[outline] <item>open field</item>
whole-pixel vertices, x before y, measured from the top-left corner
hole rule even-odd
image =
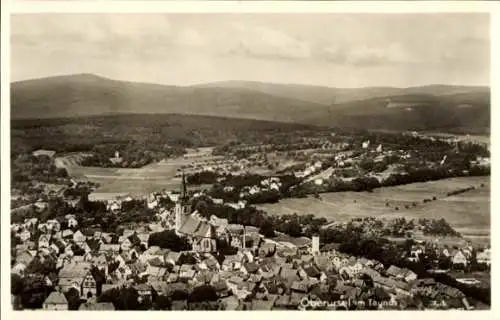
[[[92,181],[101,185],[90,196],[91,199],[97,200],[104,200],[111,199],[117,196],[126,195],[145,195],[154,191],[159,191],[163,189],[179,189],[180,179],[175,177],[176,172],[182,166],[193,162],[193,159],[177,158],[178,159],[165,160],[136,169],[126,168],[113,168],[85,167],[73,164],[67,165],[70,161],[63,159],[56,161],[60,166],[64,166],[73,178]],[[196,159],[198,161],[205,159]]]
[[[271,214],[312,214],[332,220],[348,220],[354,217],[376,216],[389,218],[403,216],[407,218],[444,218],[454,227],[465,236],[482,241],[489,239],[490,229],[490,177],[468,177],[464,178],[455,178],[423,183],[417,183],[401,186],[375,189],[373,193],[365,192],[349,192],[327,193],[321,194],[320,200],[311,197],[303,199],[285,199],[276,204],[267,204],[258,206]],[[447,197],[445,193],[459,189],[464,188],[475,185],[476,189],[455,196]],[[426,203],[422,203],[424,199],[431,199],[435,196],[437,200]],[[387,201],[390,207],[385,206]],[[484,187],[479,186],[484,183]],[[416,206],[411,205],[415,202]]]

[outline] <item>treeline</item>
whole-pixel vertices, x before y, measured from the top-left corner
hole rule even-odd
[[[82,195],[80,201],[73,207],[61,197],[53,197],[48,199],[48,208],[41,212],[37,211],[34,207],[29,208],[22,213],[11,217],[12,222],[22,222],[26,219],[32,218],[36,218],[42,223],[50,219],[57,219],[63,227],[67,222],[65,216],[69,214],[75,215],[80,229],[91,228],[98,226],[104,232],[115,232],[124,224],[149,223],[153,222],[155,218],[155,212],[151,209],[147,208],[145,200],[134,200],[122,202],[121,212],[117,214],[109,211],[105,202],[101,201],[88,201],[88,195]]]
[[[312,183],[302,184],[293,189],[290,194],[291,197],[302,197],[306,194],[310,194],[332,192],[355,191],[353,192],[371,191],[376,188],[402,185],[420,182],[434,181],[448,178],[474,176],[490,176],[490,169],[485,167],[473,166],[466,172],[455,169],[451,169],[448,167],[411,169],[405,173],[393,173],[385,179],[381,181],[373,177],[359,177],[349,181],[337,179],[331,179],[324,182],[324,184],[319,186]]]
[[[210,285],[201,285],[189,290],[185,290],[177,289],[167,293],[163,292],[158,292],[153,289],[151,297],[144,298],[140,299],[137,290],[133,287],[123,287],[110,289],[98,297],[98,302],[108,302],[112,303],[116,310],[172,310],[173,304],[179,301],[185,301],[184,308],[188,310],[218,310],[220,306],[216,289]]]
[[[19,191],[24,194],[29,194],[33,192],[37,182],[56,184],[66,184],[70,181],[66,169],[56,167],[53,159],[47,156],[34,156],[30,154],[21,154],[11,156],[11,188]]]
[[[468,188],[464,188],[452,191],[447,193],[446,195],[448,196],[452,196],[464,193],[475,189],[475,187],[466,187]]]
[[[217,182],[217,180],[220,176],[216,173],[212,171],[200,171],[202,172],[198,172],[191,174],[189,174],[186,179],[186,182],[191,185],[213,184]]]
[[[54,150],[59,153],[76,152],[93,152],[95,156],[86,161],[85,165],[111,166],[109,158],[114,156],[114,151],[119,151],[127,167],[146,163],[160,158],[182,154],[184,149],[211,146],[220,146],[236,141],[244,144],[258,141],[262,143],[271,143],[289,140],[293,133],[299,132],[309,135],[316,135],[320,128],[313,126],[241,119],[232,119],[204,116],[166,114],[160,115],[135,114],[130,115],[95,116],[72,119],[18,120],[12,121],[12,155],[29,153],[39,148]]]

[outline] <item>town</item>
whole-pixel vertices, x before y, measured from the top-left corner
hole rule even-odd
[[[358,150],[348,150],[347,143],[325,146],[321,139],[319,149],[335,148],[334,158],[313,160],[276,173],[248,173],[249,160],[226,155],[245,152],[244,157],[250,159],[255,155],[247,153],[277,149],[276,145],[219,150],[225,157],[179,168],[176,179],[180,182],[177,190],[156,191],[144,196],[131,195],[102,199],[91,199],[91,192],[95,187],[91,182],[72,181],[61,191],[38,191],[35,202],[27,205],[22,199],[12,199],[22,204],[12,212],[11,236],[12,246],[12,301],[14,309],[85,310],[303,310],[457,309],[468,310],[489,308],[489,291],[490,247],[474,245],[453,229],[445,220],[365,217],[341,221],[330,221],[310,215],[290,215],[270,216],[253,205],[274,201],[284,197],[303,197],[311,194],[320,197],[323,192],[350,190],[361,191],[381,187],[389,178],[373,170],[375,163],[367,158],[385,158],[396,154],[401,161],[418,155],[417,151],[394,151],[380,144],[370,147],[370,141],[360,141]],[[468,174],[474,170],[490,170],[487,156],[482,154],[465,165],[460,161],[460,171],[448,169],[448,173]],[[355,178],[346,179],[338,170],[345,170],[348,166],[375,181],[360,186],[350,185]],[[427,167],[446,168],[447,157],[433,155],[436,163]],[[36,150],[33,156],[52,163],[54,154]],[[460,145],[455,141],[448,141],[449,148],[470,148],[471,143]],[[184,157],[194,161],[207,155],[207,150],[201,150],[198,154]],[[200,190],[197,185],[213,185],[208,189]],[[396,179],[386,185],[404,183]],[[269,167],[270,161],[264,160],[261,165]],[[468,191],[454,190],[450,195]],[[446,243],[451,236],[458,240]],[[424,199],[425,204],[437,199]],[[411,139],[421,139],[410,133]],[[422,205],[415,202],[407,207]],[[64,173],[59,179],[68,179]],[[120,158],[118,152],[112,159]]]
[[[10,272],[2,282],[11,285],[11,311],[41,311],[132,311],[213,311],[328,310],[488,310],[492,313],[491,270],[492,215],[491,142],[491,19],[485,4],[479,12],[426,12],[406,6],[392,10],[340,10],[315,3],[313,11],[285,5],[283,13],[250,9],[235,2],[218,12],[167,8],[145,13],[120,10],[97,14],[70,9],[39,12],[16,4],[7,20],[10,52],[6,105],[2,107],[3,139],[4,173],[2,201],[10,218],[3,226],[9,239],[3,242],[10,254]]]

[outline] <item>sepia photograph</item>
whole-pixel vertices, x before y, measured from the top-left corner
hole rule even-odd
[[[68,311],[171,310],[175,311],[376,310],[491,310],[490,129],[490,95],[491,45],[489,13],[234,13],[15,13],[10,16],[10,252],[11,310]]]

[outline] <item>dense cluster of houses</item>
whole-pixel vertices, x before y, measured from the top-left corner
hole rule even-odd
[[[208,221],[187,214],[180,204],[174,210],[174,228],[179,235],[191,238],[192,251],[176,252],[155,246],[148,247],[148,239],[153,230],[163,230],[157,225],[126,230],[119,236],[96,231],[92,234],[80,231],[70,215],[66,217],[72,229],[60,230],[60,225],[56,220],[39,223],[34,219],[27,220],[24,224],[11,226],[18,232],[22,244],[16,245],[12,273],[25,277],[27,268],[35,260],[53,259],[57,263],[58,279],[53,284],[55,290],[47,298],[43,305],[44,310],[67,310],[69,306],[64,294],[73,287],[87,303],[81,305],[80,310],[113,310],[113,304],[97,302],[97,295],[113,288],[134,287],[142,300],[160,294],[171,298],[173,291],[183,291],[187,295],[195,288],[202,285],[211,285],[218,294],[218,307],[225,310],[248,310],[297,309],[305,299],[333,294],[341,302],[361,301],[369,297],[380,302],[380,308],[400,307],[415,295],[425,296],[435,302],[434,308],[471,308],[465,296],[456,289],[436,282],[432,279],[418,279],[414,272],[394,266],[386,268],[376,261],[344,255],[328,245],[320,249],[319,237],[308,238],[267,239],[260,235],[257,229],[229,224],[223,219],[213,217]],[[232,246],[239,249],[236,254],[219,259],[214,240],[218,237],[228,237]],[[454,263],[467,263],[467,250],[447,253],[453,256]],[[417,258],[426,247],[416,245],[411,250],[409,257]],[[173,301],[172,309],[187,309],[187,301]],[[104,276],[100,289],[93,272],[96,267]],[[38,239],[28,236],[29,230],[40,230]],[[478,259],[489,259],[489,251],[485,251],[483,256],[477,255]],[[335,304],[337,309],[343,304]]]
[[[12,272],[24,277],[26,267],[35,259],[53,259],[57,261],[58,279],[54,286],[56,290],[49,295],[43,305],[44,310],[68,310],[68,303],[63,293],[72,288],[76,289],[87,302],[81,305],[81,310],[105,310],[114,308],[108,303],[98,303],[95,297],[101,292],[126,286],[135,288],[142,299],[151,298],[153,293],[170,297],[173,291],[183,291],[187,294],[199,285],[210,285],[217,291],[219,307],[225,310],[257,309],[262,310],[299,308],[303,300],[313,295],[317,297],[334,293],[339,301],[365,300],[368,296],[387,302],[380,307],[391,305],[396,306],[417,294],[426,296],[436,301],[436,307],[470,308],[465,296],[458,290],[435,282],[431,279],[417,279],[417,275],[411,271],[393,266],[386,268],[376,261],[348,256],[333,249],[320,250],[318,239],[293,243],[262,238],[257,231],[234,225],[226,225],[226,230],[234,236],[231,245],[238,248],[237,254],[225,256],[223,260],[217,258],[215,248],[199,247],[193,243],[193,251],[175,252],[155,246],[147,247],[150,231],[140,230],[126,230],[115,242],[113,235],[96,231],[93,235],[85,235],[79,231],[58,230],[56,223],[44,223],[52,233],[43,233],[36,242],[26,239],[16,247],[15,263]],[[100,289],[92,272],[93,267],[101,270],[104,275],[104,280]],[[174,301],[173,308],[186,308],[187,301]],[[74,244],[84,249],[77,255],[71,251]],[[181,227],[179,233],[188,232]],[[248,239],[253,239],[247,248]]]
[[[185,292],[185,296],[201,285],[208,285],[214,288],[218,298],[218,308],[226,310],[250,310],[299,309],[306,298],[327,296],[346,303],[374,299],[380,303],[380,308],[395,307],[402,308],[408,300],[417,295],[426,297],[435,302],[434,308],[471,308],[464,294],[456,289],[436,282],[432,279],[418,279],[414,272],[394,266],[386,268],[379,262],[350,256],[339,252],[329,244],[320,248],[319,237],[307,238],[293,238],[285,236],[269,239],[262,236],[257,228],[232,224],[214,216],[209,219],[188,211],[186,186],[184,182],[180,193],[171,198],[176,201],[174,209],[158,208],[157,221],[148,225],[127,227],[119,234],[104,233],[98,230],[79,229],[77,218],[72,215],[66,215],[63,222],[54,219],[42,222],[35,218],[27,219],[22,223],[10,225],[19,242],[13,249],[12,273],[22,278],[30,275],[31,265],[35,263],[54,262],[57,272],[57,279],[45,278],[46,284],[54,288],[43,304],[43,308],[49,310],[68,310],[68,302],[64,294],[74,288],[86,302],[80,306],[80,310],[107,310],[115,308],[110,303],[98,302],[96,297],[113,288],[133,287],[138,293],[140,299],[149,299],[161,295],[171,298],[173,292]],[[152,233],[172,229],[177,235],[188,239],[192,250],[180,252],[149,245],[149,239]],[[469,263],[473,248],[464,247],[459,249],[443,248],[441,254],[450,256],[454,265]],[[423,243],[417,243],[409,250],[407,259],[416,261],[430,247]],[[224,239],[236,250],[235,254],[220,257],[217,246],[217,239]],[[476,260],[490,265],[490,250],[476,253]],[[187,309],[187,300],[172,301],[172,309]],[[263,187],[269,187],[280,182],[271,178],[262,182]],[[109,210],[120,210],[120,200],[109,204]]]

